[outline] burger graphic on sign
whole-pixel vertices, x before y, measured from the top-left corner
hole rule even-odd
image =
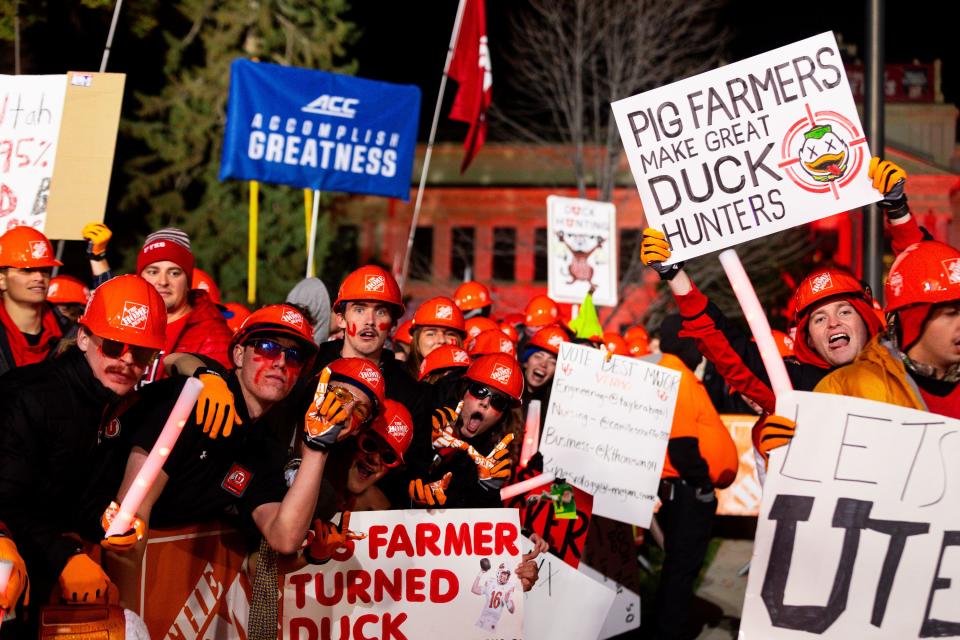
[[[799,152],[800,165],[813,179],[819,182],[831,182],[844,176],[847,169],[849,150],[847,143],[834,132],[831,125],[827,124],[814,127],[804,133],[804,139]]]

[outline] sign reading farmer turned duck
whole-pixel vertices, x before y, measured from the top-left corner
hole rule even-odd
[[[320,71],[238,59],[232,63],[227,118],[219,179],[257,180],[312,189],[389,196],[408,200],[420,108],[420,90],[417,86],[387,83]]]
[[[827,32],[739,62],[613,103],[612,108],[649,225],[662,231],[672,245],[672,261],[688,259],[871,203],[881,198],[866,176],[871,157],[833,33]]]

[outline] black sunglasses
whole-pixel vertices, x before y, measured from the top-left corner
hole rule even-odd
[[[302,348],[295,346],[289,347],[285,347],[276,341],[268,339],[256,339],[247,344],[252,347],[257,355],[273,360],[278,359],[282,353],[285,356],[286,362],[289,366],[298,367],[303,366],[306,362],[309,356]]]
[[[376,437],[365,431],[358,436],[357,441],[360,450],[368,454],[379,453],[380,460],[385,467],[392,468],[397,466],[401,463],[398,454],[391,448],[387,445],[382,444]]]
[[[158,350],[147,347],[139,346],[104,338],[99,338],[99,351],[106,357],[114,359],[119,359],[125,354],[129,352],[135,365],[139,367],[145,367],[151,363],[158,354]]]
[[[513,404],[512,399],[487,387],[487,386],[477,382],[471,382],[468,388],[468,392],[478,400],[483,400],[489,397],[489,403],[492,408],[502,413]]]

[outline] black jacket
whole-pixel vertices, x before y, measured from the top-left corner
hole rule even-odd
[[[95,378],[82,353],[75,347],[56,359],[16,369],[0,378],[0,518],[7,524],[24,558],[32,582],[36,601],[41,601],[57,579],[68,559],[78,551],[78,543],[62,536],[73,531],[92,542],[103,536],[97,521],[107,505],[91,488],[106,484],[118,487],[124,470],[121,448],[106,428],[123,402]]]
[[[9,343],[4,326],[0,325],[0,376],[16,367],[15,361]],[[51,303],[50,307],[53,312],[62,334],[62,339],[72,337],[76,331],[76,326],[53,305]],[[55,343],[50,350],[46,359],[50,360],[55,357],[57,350],[57,346]]]

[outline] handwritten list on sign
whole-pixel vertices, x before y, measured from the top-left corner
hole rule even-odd
[[[546,470],[594,495],[593,513],[643,527],[649,526],[670,433],[680,376],[678,372],[636,359],[614,356],[608,361],[600,350],[565,342],[561,347],[541,443]]]

